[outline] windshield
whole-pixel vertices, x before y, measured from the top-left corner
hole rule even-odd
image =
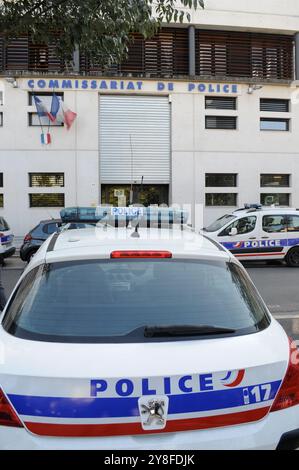
[[[206,261],[200,260],[196,261],[171,259],[167,260],[116,260],[97,260],[77,261],[48,264],[34,269],[23,279],[10,303],[3,321],[4,328],[10,333],[21,338],[63,342],[133,342],[173,340],[174,339],[150,338],[144,334],[146,327],[205,325],[234,330],[233,334],[242,334],[253,333],[268,326],[268,316],[263,303],[246,275],[241,268],[231,263]]]
[[[228,223],[236,218],[236,216],[228,214],[221,217],[214,222],[210,225],[208,227],[204,228],[204,231],[209,232],[215,232],[219,230],[223,227]]]

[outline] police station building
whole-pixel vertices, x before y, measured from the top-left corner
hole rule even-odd
[[[299,5],[297,0],[254,0],[250,2],[230,0],[206,0],[206,9],[192,12],[190,23],[165,26],[154,38],[146,40],[136,34],[126,62],[105,70],[76,50],[74,54],[74,70],[68,71],[56,56],[53,45],[32,44],[30,37],[20,37],[7,44],[0,40],[0,215],[5,216],[16,235],[22,236],[41,220],[57,216],[63,206],[110,204],[129,205],[130,188],[133,187],[134,201],[146,204],[192,204],[191,216],[194,223],[197,205],[204,205],[204,224],[247,203],[276,204],[299,208]],[[39,117],[34,102],[34,96],[50,104],[53,92],[63,100],[65,108],[78,114],[71,127]],[[41,134],[50,134],[51,143],[41,143]]]

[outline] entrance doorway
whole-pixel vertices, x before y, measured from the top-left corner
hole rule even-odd
[[[143,185],[133,185],[133,204],[141,204],[146,207],[152,205],[169,204],[169,185],[152,185],[147,184]],[[130,192],[131,184],[106,184],[101,186],[101,204],[107,204],[124,207],[129,205],[130,201]]]

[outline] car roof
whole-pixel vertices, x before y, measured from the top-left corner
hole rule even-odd
[[[139,238],[131,237],[135,229],[129,228],[116,228],[100,224],[94,228],[77,229],[69,231],[66,230],[49,237],[34,257],[29,266],[37,265],[46,262],[57,262],[67,260],[78,260],[104,258],[110,258],[111,251],[124,250],[147,250],[170,251],[174,257],[191,258],[197,257],[214,260],[221,259],[227,262],[232,256],[227,250],[215,241],[188,228],[182,229],[178,227],[174,227],[170,229],[139,228]]]
[[[47,220],[42,220],[38,223],[41,224],[57,223],[61,223],[61,219],[45,219]]]
[[[237,217],[241,217],[260,214],[265,215],[277,215],[288,214],[295,215],[299,216],[299,212],[297,209],[285,208],[271,208],[267,209],[244,209],[235,211],[231,214]]]

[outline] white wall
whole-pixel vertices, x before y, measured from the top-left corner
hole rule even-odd
[[[293,206],[299,207],[299,137],[299,104],[291,103],[290,113],[265,113],[259,111],[259,101],[261,97],[268,98],[282,98],[291,99],[298,95],[296,89],[286,86],[265,86],[251,94],[247,93],[248,85],[239,85],[238,111],[205,110],[204,95],[187,95],[181,94],[172,96],[173,154],[173,184],[172,201],[178,203],[186,203],[186,197],[192,198],[193,204],[205,204],[205,192],[238,192],[238,206],[247,203],[260,203],[260,193],[282,192],[291,193],[291,202]],[[205,188],[205,173],[223,173],[238,173],[238,188]],[[205,118],[207,114],[216,115],[236,115],[238,119],[238,130],[205,130]],[[260,188],[260,173],[292,173],[291,188]],[[260,117],[289,117],[291,121],[291,132],[259,131]],[[232,208],[220,208],[205,208],[205,223],[209,223]]]
[[[205,173],[238,173],[238,188],[232,188],[231,192],[239,192],[238,202],[240,206],[247,202],[259,202],[261,192],[291,192],[291,205],[299,207],[299,137],[299,105],[294,101],[288,114],[282,116],[291,118],[291,132],[260,132],[259,127],[260,116],[273,114],[259,112],[259,97],[297,99],[297,89],[286,85],[281,86],[267,85],[249,95],[247,85],[238,85],[238,111],[225,111],[205,110],[204,93],[188,92],[188,82],[176,81],[172,92],[163,91],[158,94],[170,94],[172,114],[172,171],[171,202],[185,204],[204,204],[206,192],[230,192],[229,188],[205,189]],[[64,90],[65,101],[78,115],[77,121],[69,132],[64,128],[53,128],[51,132],[53,143],[48,148],[41,145],[39,127],[28,127],[28,112],[35,109],[28,106],[28,92],[27,79],[18,79],[18,88],[14,88],[3,79],[0,80],[0,88],[4,89],[4,105],[1,110],[4,116],[4,126],[0,128],[0,171],[4,173],[4,196],[4,209],[0,209],[0,213],[6,217],[17,235],[23,235],[42,219],[58,215],[59,210],[30,208],[28,194],[32,192],[64,192],[66,206],[95,204],[100,203],[98,125],[98,112],[99,90]],[[65,188],[29,188],[28,172],[65,172]],[[205,130],[205,114],[238,115],[238,131]],[[266,191],[260,188],[259,173],[292,173],[291,188]],[[205,224],[210,222],[231,208],[205,208]],[[157,94],[157,81],[144,79],[141,94]]]
[[[205,0],[205,9],[191,10],[191,23],[211,28],[221,26],[221,29],[229,28],[232,29],[255,29],[268,32],[274,31],[278,32],[291,33],[299,31],[299,0],[210,0]],[[177,5],[181,8],[180,0]]]

